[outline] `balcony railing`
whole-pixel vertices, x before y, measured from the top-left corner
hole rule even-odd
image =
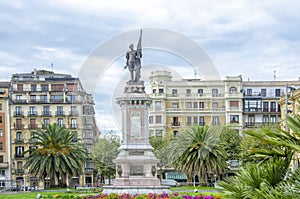
[[[75,124],[71,124],[70,127],[72,129],[76,129],[77,127],[77,125]]]
[[[58,116],[64,116],[65,115],[64,111],[56,111],[55,115]]]
[[[24,115],[23,111],[14,111],[14,116],[24,116]]]
[[[3,162],[1,163],[0,164],[0,168],[4,169],[9,167],[7,166],[9,165],[8,162]]]
[[[28,124],[28,129],[34,129],[38,128],[38,125],[36,124]]]
[[[24,129],[24,125],[22,124],[14,124],[14,128],[19,130]]]
[[[16,169],[15,172],[15,174],[20,175],[24,174],[24,169]]]
[[[17,144],[23,144],[24,143],[24,139],[16,139],[13,141]]]
[[[248,128],[255,127],[260,127],[269,126],[280,125],[280,122],[246,122],[245,125],[245,127],[250,127]]]
[[[24,158],[24,154],[14,154],[14,156],[16,159],[21,158],[19,159]]]
[[[50,116],[51,115],[51,111],[43,111],[42,114],[44,116]]]
[[[180,126],[180,122],[172,122],[171,125],[174,126]]]
[[[78,111],[70,111],[69,114],[71,116],[78,116],[79,115]]]
[[[37,111],[28,111],[28,116],[38,116],[38,115]]]

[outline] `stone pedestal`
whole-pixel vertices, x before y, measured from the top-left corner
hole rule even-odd
[[[169,192],[167,186],[160,186],[160,182],[156,175],[158,159],[154,156],[152,147],[149,143],[148,114],[148,109],[151,103],[151,100],[145,92],[144,82],[128,82],[125,86],[123,97],[117,98],[117,102],[120,106],[122,111],[122,134],[123,140],[119,149],[119,156],[113,161],[116,165],[116,179],[113,180],[113,186],[104,186],[104,193],[141,193],[143,189],[147,193],[158,193]]]

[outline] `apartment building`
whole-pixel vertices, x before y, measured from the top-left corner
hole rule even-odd
[[[9,86],[9,82],[0,82],[0,189],[2,189],[6,187],[9,187],[11,179],[10,176],[10,162],[11,160],[9,150],[10,152],[10,146],[9,125],[9,107],[8,102]]]
[[[282,115],[281,108],[282,110],[282,105],[280,101],[281,96],[286,94],[287,90],[287,85],[295,85],[296,87],[300,87],[300,81],[244,81],[243,84],[244,100],[243,98],[244,103],[243,107],[244,117],[244,121],[243,126],[246,128],[268,126],[276,125],[280,126],[282,119]]]
[[[84,91],[79,79],[67,74],[58,74],[51,71],[41,70],[35,70],[31,73],[13,74],[11,78],[10,99],[10,123],[11,155],[12,160],[11,169],[11,178],[13,183],[19,187],[33,187],[37,186],[42,187],[48,187],[50,183],[50,179],[45,179],[44,184],[41,183],[36,176],[31,176],[23,167],[26,161],[26,156],[23,152],[31,148],[28,142],[32,132],[38,128],[43,128],[49,124],[56,123],[61,127],[65,127],[77,132],[88,152],[90,152],[95,139],[100,133],[96,126],[94,115],[94,102],[92,96]],[[70,181],[79,185],[93,184],[93,162],[89,159],[83,171],[83,176],[74,176]]]
[[[195,124],[203,126],[206,125],[210,125],[227,124],[240,131],[242,130],[243,103],[242,80],[241,76],[228,77],[224,80],[206,81],[198,79],[190,79],[172,80],[171,72],[165,71],[156,71],[151,73],[150,80],[150,87],[151,91],[150,96],[153,100],[149,113],[149,123],[150,135],[155,136],[175,136],[190,125]]]
[[[217,80],[185,79],[173,80],[171,73],[167,71],[153,71],[150,77],[150,85],[151,93],[149,94],[153,101],[152,105],[149,111],[149,125],[150,135],[155,136],[172,136],[176,135],[190,125],[195,124],[203,126],[206,125],[213,125],[224,124],[233,128],[241,133],[245,128],[260,127],[264,125],[269,125],[280,124],[281,118],[279,99],[284,92],[287,84],[293,84],[300,87],[300,81],[243,81],[242,76],[228,76],[223,80]]]

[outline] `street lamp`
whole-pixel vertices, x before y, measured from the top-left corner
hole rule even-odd
[[[290,111],[288,109],[288,105],[290,105],[290,102],[288,101],[289,95],[290,92],[295,90],[295,89],[292,85],[291,87],[287,85],[289,84],[287,82],[286,84],[286,97],[285,101],[286,109],[285,115],[286,113],[285,124],[285,130],[288,131],[287,121],[288,115]]]

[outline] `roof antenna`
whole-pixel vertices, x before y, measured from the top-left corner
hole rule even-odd
[[[196,77],[197,73],[195,67],[194,70],[194,74],[196,80]]]
[[[274,81],[276,81],[276,70],[274,70],[273,75]]]
[[[51,68],[53,73],[53,65],[55,64],[51,63]]]

